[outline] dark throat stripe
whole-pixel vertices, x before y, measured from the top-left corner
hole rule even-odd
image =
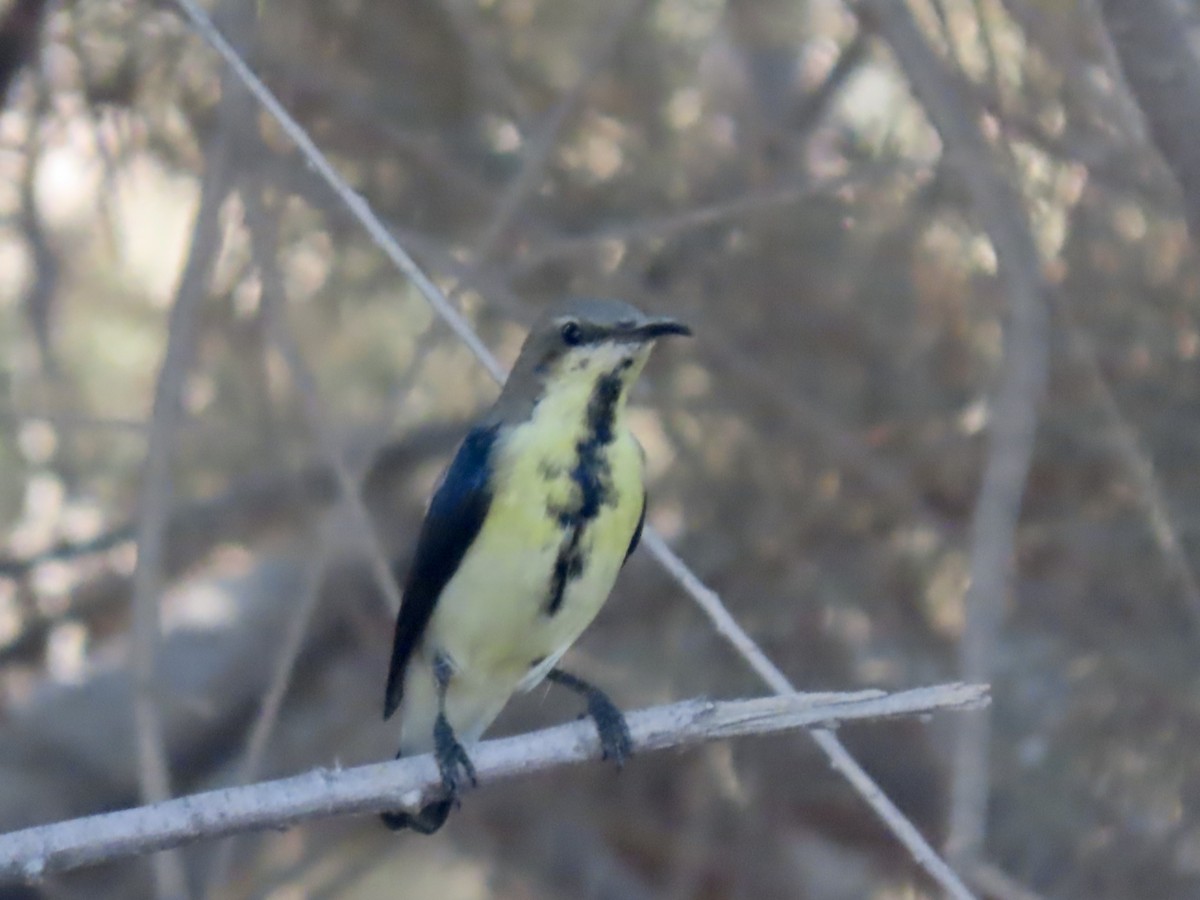
[[[567,508],[550,508],[546,512],[566,530],[552,573],[545,610],[547,616],[554,616],[561,607],[568,584],[582,576],[588,562],[582,551],[582,538],[588,524],[598,516],[602,507],[614,502],[611,467],[604,451],[614,440],[614,425],[616,406],[622,390],[622,381],[617,369],[598,379],[587,406],[584,433],[576,445],[576,461],[569,474],[578,489],[578,499]]]

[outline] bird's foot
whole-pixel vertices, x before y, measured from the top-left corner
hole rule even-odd
[[[381,814],[382,821],[391,830],[396,831],[410,829],[420,834],[431,835],[440,829],[448,817],[453,804],[451,800],[439,800],[426,805],[416,812],[403,811],[399,812],[386,812]]]
[[[633,754],[633,741],[624,715],[605,693],[584,680],[560,669],[554,668],[546,675],[547,679],[582,696],[587,704],[587,714],[596,726],[604,759],[613,761],[619,770]]]
[[[633,741],[624,715],[616,705],[601,691],[592,687],[586,695],[589,716],[596,726],[604,759],[613,761],[619,770],[625,762],[633,753]]]
[[[440,714],[435,722],[434,733],[434,754],[441,776],[447,799],[458,805],[460,792],[467,786],[476,787],[477,783],[475,768],[465,749],[459,741],[444,714]]]

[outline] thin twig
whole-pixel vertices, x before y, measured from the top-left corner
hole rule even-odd
[[[20,304],[26,314],[35,345],[39,352],[42,374],[53,377],[60,373],[53,342],[54,303],[59,300],[58,290],[62,269],[61,258],[50,240],[36,196],[35,186],[44,150],[41,126],[50,109],[49,87],[40,73],[34,80],[35,98],[25,143],[25,167],[19,182],[19,203],[16,220],[31,257],[33,277],[22,294]]]
[[[257,778],[271,737],[274,731],[314,614],[321,596],[320,586],[328,564],[332,542],[322,528],[314,540],[317,545],[306,559],[298,601],[289,615],[273,672],[253,726],[234,783],[238,785],[249,784]],[[201,896],[214,897],[226,879],[233,860],[234,840],[228,840],[216,849]]]
[[[861,29],[841,52],[835,64],[819,86],[799,99],[794,110],[789,115],[791,130],[803,136],[809,136],[824,119],[841,91],[867,58],[870,43]]]
[[[224,37],[209,16],[195,0],[176,0],[177,4],[203,39],[213,47],[237,77],[276,121],[301,152],[309,166],[324,180],[390,261],[407,277],[497,381],[503,381],[505,371],[465,319],[450,303],[445,295],[392,236],[364,198],[357,193],[320,150],[300,124],[290,115],[271,91],[254,73],[238,52]]]
[[[1124,415],[1100,365],[1095,344],[1073,314],[1064,297],[1056,297],[1055,309],[1067,329],[1069,351],[1083,367],[1103,412],[1110,422],[1113,448],[1132,476],[1155,542],[1169,571],[1173,576],[1183,596],[1185,610],[1192,622],[1193,629],[1200,635],[1200,584],[1188,559],[1149,453],[1140,445],[1137,433]]]
[[[308,819],[338,814],[375,812],[416,806],[438,795],[442,782],[432,754],[341,770],[319,769],[304,775],[242,787],[220,789],[153,805],[30,828],[0,836],[0,880],[33,880],[55,872],[244,831],[286,827]],[[814,727],[825,728],[845,722],[976,708],[988,702],[986,685],[947,684],[880,696],[875,694],[811,695],[794,694],[735,701],[692,700],[628,714],[628,722],[636,753],[689,746],[706,741]],[[479,743],[470,752],[481,785],[600,758],[601,748],[593,723],[577,721],[527,734]]]
[[[476,287],[481,273],[485,270],[497,247],[529,197],[539,185],[562,130],[592,81],[618,47],[621,39],[632,23],[641,17],[653,0],[630,0],[626,7],[617,11],[610,19],[601,35],[591,43],[589,50],[580,66],[580,73],[572,87],[561,97],[527,145],[522,155],[520,169],[501,195],[475,246],[473,262],[458,279],[451,292],[451,297],[460,297],[466,291]]]
[[[110,148],[105,136],[105,111],[84,89],[84,114],[88,122],[96,155],[101,165],[101,185],[97,193],[97,213],[100,220],[102,237],[107,241],[107,247],[115,256],[119,251],[118,222],[113,203],[119,200],[120,189],[117,162],[123,157],[120,128],[114,123],[112,128],[114,149]],[[92,62],[80,34],[80,9],[74,6],[67,14],[67,32],[66,41],[79,67],[81,83],[86,86],[96,85],[99,80],[93,70]]]
[[[356,194],[304,131],[217,30],[195,0],[175,0],[205,40],[213,46],[300,149],[308,164],[325,180],[388,258],[409,277],[438,314],[442,316],[497,381],[503,381],[504,371],[466,321],[398,243],[362,197]],[[812,733],[819,746],[918,862],[952,897],[969,899],[973,895],[913,825],[855,761],[832,732],[821,730]],[[777,677],[767,680],[776,691],[792,693],[791,686],[725,609],[718,596],[704,585],[648,526],[644,542],[659,561],[672,572],[685,572],[701,591],[687,590],[711,616],[719,615],[727,621],[723,634],[735,644],[755,669],[766,678],[755,659],[764,660]]]
[[[1073,10],[1075,27],[1063,29],[1056,11],[1039,0],[999,0],[1009,18],[1022,32],[1022,40],[1055,64],[1063,80],[1060,90],[1063,99],[1089,111],[1086,117],[1102,124],[1103,137],[1097,143],[1115,145],[1116,151],[1122,154],[1139,151],[1147,142],[1147,134],[1138,104],[1120,73],[1120,63],[1115,50],[1101,26],[1100,0],[1081,0]],[[1088,51],[1082,53],[1078,38],[1081,32],[1088,34]],[[1098,24],[1095,30],[1087,29],[1088,19]],[[1104,75],[1097,78],[1097,62]]]
[[[977,125],[977,117],[960,85],[924,39],[906,2],[867,0],[858,9],[888,43],[943,142],[945,156],[963,180],[980,223],[992,243],[1009,302],[1005,355],[999,385],[993,400],[989,441],[982,486],[971,528],[970,583],[965,602],[965,625],[960,648],[962,676],[986,681],[992,670],[995,645],[1002,623],[1012,570],[1016,531],[1034,444],[1038,406],[1043,393],[1048,357],[1048,312],[1040,259],[1020,198],[998,172],[991,148]],[[954,756],[949,845],[952,854],[969,863],[978,857],[984,839],[989,786],[990,717],[983,712],[964,718]]]
[[[358,481],[346,463],[340,442],[321,401],[316,378],[306,360],[302,349],[286,323],[280,297],[273,291],[264,291],[263,300],[269,338],[282,357],[304,405],[306,417],[316,433],[318,446],[330,465],[340,493],[344,499],[365,544],[373,578],[393,614],[399,611],[401,598],[387,555],[376,534],[371,517],[360,495]]]
[[[487,262],[523,204],[538,185],[562,129],[597,74],[602,69],[630,26],[641,17],[654,0],[630,0],[627,6],[613,15],[601,33],[592,39],[580,65],[580,74],[571,88],[559,100],[523,154],[520,170],[503,193],[492,217],[477,244],[476,257],[479,264]]]
[[[656,217],[600,227],[587,233],[547,238],[530,247],[506,267],[510,274],[523,274],[548,262],[584,252],[594,252],[598,246],[607,241],[662,240],[688,231],[721,223],[733,218],[817,198],[832,196],[843,189],[861,186],[874,186],[897,174],[916,174],[928,168],[921,165],[908,165],[890,160],[865,165],[845,174],[814,182],[806,175],[785,180],[774,186],[753,191],[734,198]]]
[[[26,422],[41,421],[63,430],[87,430],[123,432],[136,436],[143,436],[148,430],[148,423],[141,419],[91,415],[72,411],[42,410],[19,408],[0,408],[0,427],[15,429]]]
[[[480,91],[494,100],[510,115],[520,120],[528,115],[527,102],[500,56],[481,34],[484,29],[481,6],[474,0],[446,0],[441,5],[452,28],[465,45],[467,57],[473,70],[472,79]]]
[[[883,457],[824,410],[781,388],[765,365],[718,334],[707,335],[704,349],[720,364],[774,402],[785,419],[803,432],[813,434],[840,463],[862,476],[866,483],[881,494],[908,504],[921,524],[944,536],[950,525],[915,493],[900,468]],[[662,237],[679,230],[716,223],[726,216],[759,208],[772,202],[789,203],[817,193],[830,193],[854,183],[862,183],[860,178],[837,178],[817,184],[800,183],[779,186],[775,192],[767,192],[659,218],[603,228],[593,233],[550,242],[564,253],[594,248],[603,239]],[[409,230],[393,229],[399,238],[423,257],[455,277],[485,286],[490,302],[501,304],[516,317],[520,311],[520,300],[503,278],[524,265],[524,257],[506,268],[504,273],[477,269],[456,259],[449,248],[429,236]],[[891,164],[878,168],[878,175],[906,170],[903,166]],[[538,262],[554,254],[543,254],[537,250]],[[433,346],[425,341],[418,352]],[[690,322],[700,332],[702,323]]]
[[[1200,241],[1200,149],[1195,138],[1200,125],[1200,67],[1191,44],[1191,30],[1178,4],[1172,0],[1099,0],[1098,7],[1124,77],[1136,99],[1154,143],[1181,188],[1184,213],[1193,242]]]
[[[321,403],[314,378],[284,320],[286,286],[277,264],[278,215],[268,209],[256,185],[248,185],[243,192],[246,220],[262,286],[262,308],[268,334],[286,360],[298,390],[302,394],[309,419],[321,437],[321,447],[335,475],[344,503],[351,507],[362,531],[371,536],[375,534],[355,480],[349,471]],[[317,538],[319,550],[313,554],[305,570],[301,598],[289,621],[270,684],[251,732],[235,784],[250,784],[258,775],[262,760],[274,728],[310,623],[320,598],[320,586],[331,546],[327,525]],[[395,612],[399,607],[399,594],[383,549],[376,541],[368,541],[374,577]],[[213,896],[226,879],[233,857],[234,841],[227,841],[218,848],[210,867],[203,896]]]
[[[196,349],[199,308],[205,298],[212,267],[220,247],[220,210],[231,187],[234,156],[231,137],[235,119],[246,104],[233,101],[237,91],[227,91],[222,102],[220,124],[207,152],[208,167],[201,185],[201,200],[188,255],[168,320],[168,341],[155,393],[142,478],[136,536],[138,552],[132,590],[133,647],[132,664],[137,687],[134,698],[135,725],[141,796],[145,802],[159,802],[171,796],[170,773],[156,694],[156,658],[159,639],[159,606],[172,494],[171,457],[183,411],[182,394]],[[174,853],[155,856],[155,877],[159,897],[186,897],[186,879],[181,859]]]
[[[470,281],[484,290],[492,303],[499,303],[515,316],[520,314],[520,300],[504,280],[557,256],[593,250],[604,240],[660,239],[688,230],[718,223],[730,217],[817,196],[827,196],[847,187],[874,183],[888,175],[925,171],[927,167],[888,162],[856,169],[854,173],[814,183],[803,178],[788,180],[771,189],[666,216],[603,227],[588,234],[549,239],[492,276],[491,270],[458,261],[449,248],[429,236],[410,230],[392,229],[399,239],[433,264],[464,282]],[[900,467],[887,460],[818,406],[782,389],[765,365],[718,334],[708,333],[704,348],[716,361],[775,402],[786,420],[805,432],[813,434],[840,462],[859,474],[872,489],[908,504],[921,524],[944,536],[950,525],[915,493]],[[698,332],[704,323],[692,322]],[[422,349],[433,345],[424,342]]]
[[[810,729],[810,735],[829,760],[833,768],[842,774],[908,850],[915,860],[952,897],[962,900],[973,896],[962,880],[937,853],[920,832],[856,761],[833,732],[825,729]],[[702,582],[654,529],[647,526],[642,543],[696,602],[709,618],[715,630],[733,646],[770,688],[785,697],[796,691],[787,678],[764,653],[730,613],[718,594]]]
[[[860,475],[868,486],[882,496],[902,501],[907,505],[914,520],[943,538],[948,538],[953,530],[949,522],[922,498],[905,469],[884,456],[858,434],[848,429],[839,418],[817,404],[780,384],[776,376],[758,356],[736,346],[728,337],[718,334],[706,341],[705,349],[727,371],[744,381],[762,396],[772,400],[784,419],[803,432],[813,435],[839,465]]]

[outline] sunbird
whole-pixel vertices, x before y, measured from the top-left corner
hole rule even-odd
[[[628,426],[626,402],[657,338],[692,333],[675,319],[647,316],[631,305],[612,299],[571,299],[545,313],[532,328],[495,403],[469,431],[433,494],[418,538],[396,624],[384,706],[384,719],[400,711],[400,757],[433,752],[441,774],[445,796],[415,811],[388,812],[382,817],[387,827],[430,834],[442,827],[462,788],[475,782],[474,768],[463,746],[477,742],[516,691],[529,691],[545,679],[581,694],[596,726],[605,756],[621,766],[633,746],[623,714],[602,691],[557,667],[560,658],[599,612],[622,566],[639,542],[645,518],[644,453]]]

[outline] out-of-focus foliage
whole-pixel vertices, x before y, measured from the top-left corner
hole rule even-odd
[[[650,517],[795,682],[805,689],[896,688],[955,677],[968,536],[1004,345],[1005,293],[962,188],[893,60],[835,0],[668,0],[591,3],[556,0],[265,0],[214,9],[254,67],[505,360],[539,308],[566,293],[611,294],[691,322],[697,339],[659,350],[635,415],[652,473]],[[431,482],[465,420],[495,394],[488,377],[386,260],[166,3],[95,0],[54,5],[0,116],[0,497],[7,574],[0,584],[0,829],[130,804],[137,795],[128,677],[130,541],[158,369],[198,207],[226,199],[198,329],[175,452],[160,692],[177,792],[233,783],[315,540],[334,544],[325,589],[260,774],[388,757],[395,737],[378,719],[391,615],[373,590],[294,378],[271,345],[268,295],[282,284],[282,316],[315,370],[326,420],[360,472],[384,448],[364,491],[389,549],[404,558]],[[997,643],[988,860],[1045,897],[1194,897],[1200,889],[1200,594],[1166,548],[1173,533],[1187,562],[1198,558],[1200,275],[1168,174],[1145,142],[1090,3],[1021,0],[914,2],[927,38],[962,77],[1027,211],[1053,287],[1052,371],[1018,538],[1017,578]],[[333,821],[240,842],[217,896],[819,898],[908,896],[930,890],[892,839],[800,736],[636,760],[618,778],[601,766],[561,772],[473,794],[437,839],[395,838],[371,820]],[[571,660],[628,707],[698,694],[742,696],[764,688],[645,554],[639,554]],[[859,727],[842,735],[885,790],[936,841],[943,837],[952,720]],[[150,892],[147,866],[127,864],[54,880],[55,896],[130,897]],[[511,730],[574,714],[568,700],[540,693],[515,703],[500,725]],[[213,849],[186,854],[196,885],[213,871]],[[1147,499],[1145,472],[1158,482],[1166,508]],[[231,177],[201,180],[226,153]]]

